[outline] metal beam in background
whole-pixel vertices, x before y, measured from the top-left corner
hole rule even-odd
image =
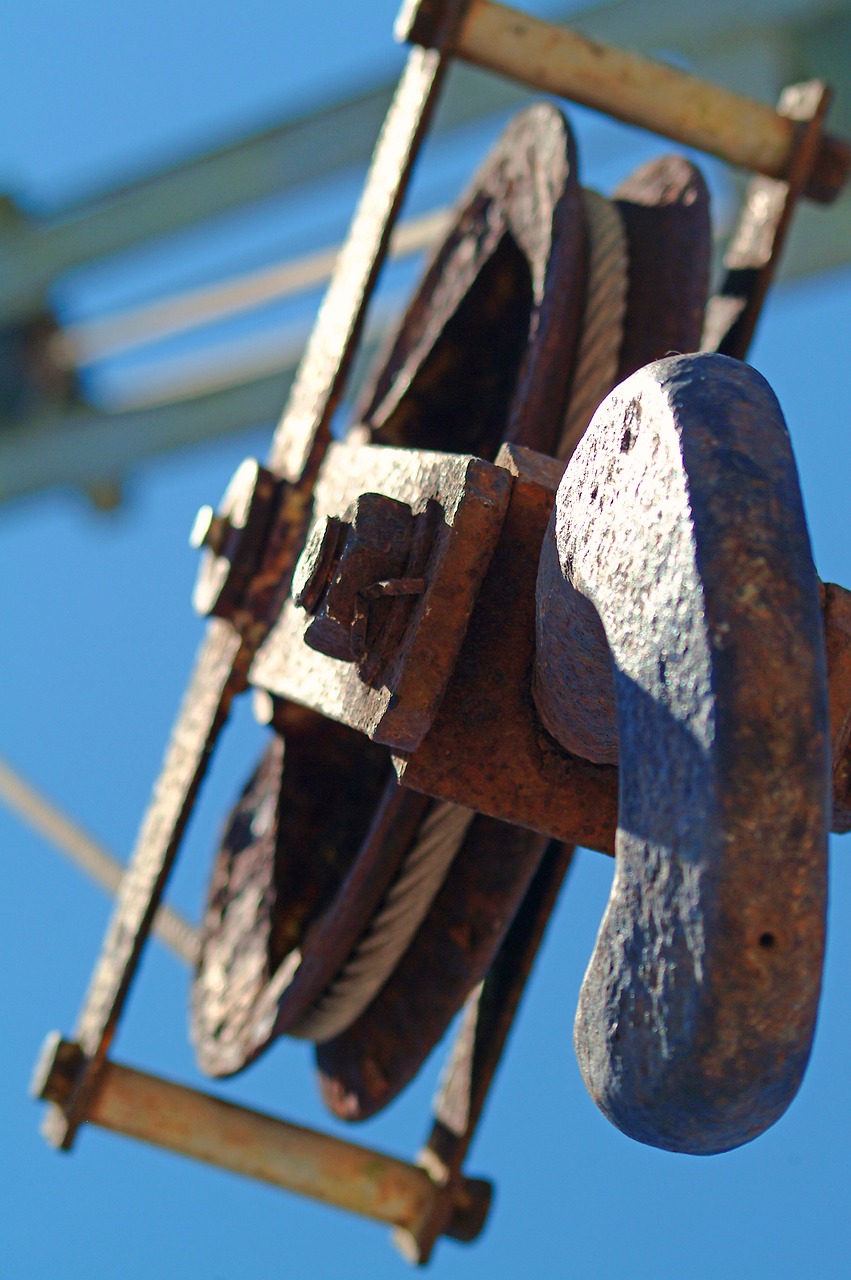
[[[86,406],[5,426],[0,433],[0,503],[52,487],[88,492],[97,505],[110,506],[115,502],[99,502],[100,494],[110,495],[117,479],[144,460],[208,440],[220,438],[276,422],[294,379],[303,343],[296,347],[261,350],[245,362],[207,369],[191,390],[185,378],[181,380],[182,399],[166,399],[167,389],[163,390],[163,401],[123,410],[102,411]],[[387,319],[371,327],[358,356],[350,386],[356,387],[364,367],[373,359],[386,330]]]
[[[168,234],[218,215],[242,209],[268,196],[293,194],[325,179],[367,166],[396,83],[390,80],[374,89],[209,152],[128,185],[64,209],[44,219],[31,219],[7,205],[0,209],[0,324],[38,311],[52,282],[64,271],[128,249],[141,242]],[[492,79],[460,68],[434,128],[440,134],[529,99],[527,91],[496,81],[472,92],[465,81]]]
[[[232,318],[324,285],[329,281],[342,245],[338,244],[306,255],[271,264],[257,270],[178,293],[116,313],[66,326],[57,337],[59,361],[67,367],[82,366],[219,321]],[[399,222],[392,233],[388,254],[389,260],[406,258],[431,247],[448,228],[451,215],[450,209],[439,209],[418,217]]]
[[[293,377],[292,364],[289,370],[187,400],[117,413],[100,413],[94,409],[80,408],[57,416],[20,424],[0,431],[0,502],[56,486],[88,491],[114,480],[143,460],[205,440],[213,439],[276,421]]]
[[[66,207],[43,219],[29,218],[6,204],[0,211],[0,323],[38,310],[51,283],[60,272],[270,196],[295,192],[328,177],[366,165],[394,86],[389,80],[328,107],[307,113]],[[792,70],[783,80],[824,73],[812,59],[832,53],[828,74],[839,90],[851,81],[851,50],[846,40],[851,0],[715,0],[710,4],[672,6],[665,0],[616,0],[612,3],[560,14],[556,19],[591,37],[641,51],[685,54],[698,74],[744,42],[753,56],[766,42]],[[510,108],[528,99],[525,89],[461,66],[454,69],[434,130],[441,135]],[[840,101],[833,127],[841,132],[840,115],[851,117],[851,103]],[[849,258],[848,242],[836,244],[831,265]],[[754,92],[744,69],[729,87]],[[777,81],[769,96],[776,96],[783,82]]]

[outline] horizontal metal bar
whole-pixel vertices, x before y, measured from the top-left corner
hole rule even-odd
[[[552,93],[723,159],[733,165],[774,178],[784,177],[793,151],[795,125],[768,106],[669,66],[589,39],[573,31],[488,0],[472,0],[453,47],[456,56],[545,92]],[[847,180],[851,153],[846,143],[825,137],[815,160],[807,194],[824,201],[834,198]],[[428,21],[421,19],[416,5],[397,35],[427,44],[431,34]]]
[[[461,1178],[452,1188],[439,1187],[422,1169],[391,1156],[311,1130],[107,1060],[86,1122],[408,1231],[417,1232],[421,1222],[433,1214],[439,1201],[449,1195],[453,1208],[446,1234],[469,1241],[482,1229],[489,1208],[491,1188],[485,1180]],[[78,1046],[55,1033],[48,1038],[31,1084],[33,1095],[61,1107],[72,1090],[84,1058]]]
[[[7,320],[38,308],[51,281],[64,270],[124,249],[277,193],[293,193],[329,176],[367,163],[395,85],[390,78],[366,91],[275,124],[141,176],[136,181],[110,186],[40,217],[9,216],[0,228],[0,317]],[[555,22],[568,22],[587,37],[649,51],[662,46],[684,51],[699,61],[707,49],[711,55],[746,39],[749,47],[787,41],[804,60],[795,70],[800,78],[818,73],[801,41],[811,27],[821,31],[837,7],[828,0],[753,0],[748,5],[722,0],[701,7],[675,6],[656,0],[621,0],[557,13]],[[460,65],[451,80],[435,123],[435,134],[444,134],[520,104],[523,91],[506,80],[487,79]],[[804,272],[847,260],[848,239],[828,228],[819,227],[821,242],[813,268],[806,261]]]

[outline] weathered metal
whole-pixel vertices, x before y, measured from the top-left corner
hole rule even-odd
[[[368,297],[385,255],[392,226],[440,88],[449,57],[436,49],[412,51],[387,117],[355,217],[315,331],[299,369],[288,407],[275,433],[268,466],[273,474],[286,482],[281,504],[271,524],[259,565],[245,592],[242,634],[216,619],[212,620],[191,675],[187,693],[172,731],[167,752],[77,1025],[76,1038],[86,1058],[69,1098],[48,1112],[43,1129],[48,1141],[68,1149],[92,1102],[107,1053],[199,787],[234,696],[245,688],[245,673],[274,607],[287,593],[294,563],[302,547],[313,481],[329,439],[330,420],[342,390],[365,313]],[[443,34],[450,41],[462,5],[445,0]]]
[[[193,593],[193,607],[201,615],[233,619],[258,563],[278,495],[278,484],[273,474],[253,459],[246,459],[234,473],[217,512],[208,506],[200,508],[190,535],[190,545],[204,552]]]
[[[574,1039],[586,1087],[605,1114],[631,1137],[667,1149],[698,1153],[723,1151],[754,1138],[782,1114],[797,1090],[810,1051],[820,988],[825,926],[829,761],[827,683],[819,593],[788,434],[772,392],[755,370],[721,356],[682,356],[651,365],[623,383],[599,410],[560,484],[538,579],[538,659],[534,692],[543,721],[562,739],[562,720],[552,709],[563,699],[571,706],[570,748],[599,759],[609,756],[608,738],[598,732],[600,693],[582,659],[605,638],[611,653],[620,762],[616,870],[612,893],[580,995]]]
[[[501,439],[523,440],[552,450],[559,439],[585,293],[583,209],[579,197],[573,139],[559,111],[543,105],[521,114],[509,127],[474,178],[444,242],[436,250],[357,412],[375,441],[474,449],[492,458]],[[397,966],[359,1018],[316,1049],[322,1094],[333,1113],[350,1120],[362,1119],[381,1109],[406,1086],[445,1032],[467,996],[488,971],[548,843],[544,836],[477,816],[451,862],[443,885]]]
[[[817,162],[823,122],[832,96],[830,91],[822,82],[814,81],[785,88],[780,98],[778,112],[797,126],[792,149],[784,174],[778,178],[755,176],[748,184],[736,227],[725,252],[724,261],[725,274],[720,288],[707,307],[701,349],[718,352],[739,359],[745,359],[767,293],[778,267],[797,201],[807,193],[807,183]]]
[[[433,536],[429,510],[416,517],[409,504],[369,491],[358,496],[334,523],[337,544],[323,584],[316,581],[322,571],[318,565],[311,584],[318,597],[306,611],[313,617],[303,636],[307,646],[330,657],[357,663],[361,678],[370,683],[363,665],[372,657],[376,675],[382,663],[375,650],[385,650],[385,664],[407,631],[411,609],[397,610],[395,618],[386,606],[380,613],[376,602],[397,599],[410,606],[412,597],[425,594],[426,584],[424,577],[404,576],[415,540],[421,548],[418,569],[427,558]],[[306,606],[293,595],[294,602],[302,609]],[[426,525],[418,539],[415,534]]]
[[[469,994],[487,974],[549,843],[548,838],[480,816],[475,818],[441,888],[416,935],[386,983],[357,1021],[335,1037],[317,1045],[316,1057],[322,1096],[333,1114],[348,1121],[363,1120],[383,1109],[407,1086],[446,1031]]]
[[[624,221],[629,259],[627,305],[619,364],[614,386],[639,368],[672,352],[690,352],[698,349],[709,288],[712,245],[708,188],[699,170],[684,157],[669,154],[642,165],[615,189],[613,200]]]
[[[832,761],[832,809],[831,830],[840,834],[851,830],[851,592],[835,584],[822,584],[823,614],[830,708],[830,734]]]
[[[777,178],[785,177],[795,142],[795,127],[769,107],[669,66],[588,39],[575,32],[487,0],[471,0],[451,48],[455,56],[525,83],[537,90],[562,97],[718,157],[747,170]],[[827,202],[836,197],[848,176],[851,152],[842,139],[824,138],[806,192],[811,198]],[[406,3],[397,22],[396,37],[429,46],[435,37],[431,3]]]
[[[563,464],[516,446],[507,446],[496,460],[515,476],[501,537],[489,565],[454,670],[430,732],[412,754],[393,753],[399,779],[409,788],[470,805],[480,813],[611,854],[614,849],[618,781],[616,767],[595,764],[567,753],[542,728],[530,695],[530,678],[535,656],[535,581],[542,546]]]
[[[428,1140],[417,1160],[440,1185],[452,1186],[461,1176],[463,1164],[473,1139],[549,920],[573,857],[573,848],[551,841],[483,983],[470,996],[434,1104],[434,1121]],[[443,1229],[443,1219],[438,1211],[415,1232],[396,1231],[396,1241],[406,1258],[421,1264],[427,1261],[434,1243]]]
[[[342,548],[332,584],[313,617],[288,598],[250,668],[251,683],[278,696],[306,704],[389,745],[413,748],[428,730],[451,672],[485,568],[497,539],[508,500],[510,479],[503,470],[474,457],[336,443],[330,448],[314,489],[313,512],[317,525],[328,516],[343,519],[352,501],[364,505],[363,533],[356,533]],[[385,568],[390,575],[424,580],[424,592],[371,603],[373,626],[356,666],[350,645],[360,591],[384,577]],[[369,521],[381,511],[390,518],[398,547],[381,532],[381,520]],[[315,633],[325,652],[309,646]]]
[[[99,1088],[86,1117],[89,1123],[347,1210],[416,1235],[439,1213],[443,1233],[465,1241],[476,1238],[485,1223],[491,1200],[491,1184],[481,1179],[457,1178],[447,1187],[431,1179],[425,1170],[375,1150],[360,1147],[111,1061],[103,1066]],[[34,1095],[62,1108],[66,1104],[85,1059],[78,1044],[49,1036],[31,1088]]]
[[[222,1077],[239,1071],[262,1052],[272,1040],[296,1025],[334,977],[384,896],[430,801],[407,794],[394,783],[386,751],[363,736],[296,705],[281,701],[276,708],[276,725],[283,736],[274,738],[229,820],[213,869],[204,920],[201,956],[192,992],[192,1037],[199,1063],[208,1074]]]
[[[361,399],[356,417],[370,427],[373,442],[473,453],[491,460],[504,439],[547,451],[555,447],[560,411],[567,397],[581,315],[584,285],[584,234],[574,137],[560,110],[543,102],[520,113],[510,124],[475,175],[446,236],[436,250]]]
[[[352,1158],[357,1210],[400,1223],[420,1261],[441,1231],[470,1239],[482,1225],[487,1192],[459,1172],[569,853],[546,847],[551,834],[607,850],[619,854],[613,897],[580,1001],[577,1047],[600,1106],[635,1137],[678,1149],[715,1151],[751,1138],[787,1105],[805,1063],[817,1000],[823,932],[828,729],[820,613],[792,465],[775,406],[755,374],[709,356],[645,370],[609,401],[574,456],[566,477],[592,505],[641,459],[640,486],[625,493],[633,527],[579,506],[568,528],[561,497],[548,562],[559,594],[602,585],[605,634],[589,607],[584,688],[566,689],[553,680],[552,638],[566,664],[578,654],[569,623],[539,637],[538,699],[552,734],[537,719],[529,683],[535,655],[535,572],[562,466],[519,445],[553,450],[568,398],[585,290],[584,232],[571,133],[554,107],[535,107],[515,121],[480,174],[392,342],[348,445],[330,446],[330,426],[414,158],[451,50],[480,60],[479,36],[495,30],[491,61],[548,85],[548,67],[530,68],[530,45],[567,48],[572,36],[481,0],[423,0],[408,7],[435,48],[413,51],[384,128],[355,221],[274,441],[255,525],[240,480],[225,520],[207,512],[198,536],[211,552],[202,576],[205,604],[232,623],[211,622],[72,1045],[62,1043],[45,1087],[50,1139],[68,1147],[85,1118],[352,1206],[333,1161]],[[471,988],[489,974],[468,1013],[425,1159],[433,1181],[381,1165],[418,1207],[388,1210],[362,1162],[386,1159],[330,1140],[316,1180],[284,1166],[305,1145],[270,1120],[114,1066],[105,1057],[198,787],[232,697],[250,682],[272,693],[276,737],[231,819],[215,872],[192,1014],[201,1064],[217,1075],[239,1070],[280,1033],[298,1034],[384,900],[435,796],[479,810],[397,969],[349,1028],[319,1049],[325,1092],[340,1115],[367,1115],[405,1085]],[[716,345],[747,343],[795,196],[831,199],[847,177],[849,148],[818,135],[825,95],[815,87],[784,106],[809,127],[675,73],[580,42],[605,70],[606,109],[707,147],[778,179],[761,224],[755,199],[745,216]],[[663,161],[635,177],[618,194],[631,262],[620,377],[665,351],[695,347],[708,270],[706,189],[685,162]],[[844,593],[825,588],[836,814],[851,826],[851,625]],[[653,603],[647,586],[668,592],[639,643],[628,624]],[[609,540],[619,554],[582,578],[582,562]],[[660,494],[666,549],[641,501]],[[407,790],[388,778],[388,751],[368,737],[393,746]],[[492,458],[504,438],[514,442],[496,459],[422,452],[426,444]],[[644,421],[623,400],[644,387]],[[637,95],[612,81],[629,71],[641,79]],[[311,520],[317,533],[289,590]],[[621,613],[608,606],[631,565]],[[706,119],[699,123],[677,94],[687,89]],[[284,1162],[274,1170],[257,1144],[271,1144]],[[334,813],[323,802],[342,782],[345,796]],[[576,728],[582,699],[600,714]],[[173,1103],[183,1110],[178,1134],[168,1116]],[[614,438],[601,424],[620,413]]]

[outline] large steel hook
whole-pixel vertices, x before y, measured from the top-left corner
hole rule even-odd
[[[559,487],[538,579],[536,705],[548,729],[568,750],[597,761],[619,761],[620,784],[615,881],[577,1007],[575,1044],[585,1084],[608,1118],[631,1137],[670,1150],[707,1154],[732,1148],[757,1136],[783,1113],[798,1088],[809,1055],[819,995],[824,941],[829,780],[827,688],[819,592],[788,433],[773,393],[754,369],[717,355],[688,355],[651,364],[620,385],[599,408]]]

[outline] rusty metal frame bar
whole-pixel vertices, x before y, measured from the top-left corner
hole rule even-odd
[[[785,178],[793,162],[797,130],[786,114],[673,67],[593,41],[569,29],[488,0],[471,0],[451,48],[455,56],[544,92],[551,93],[717,157],[733,165],[777,179]],[[842,140],[825,135],[820,141],[804,185],[807,196],[821,202],[831,202],[845,183],[851,163],[851,148]],[[437,37],[436,16],[440,8],[432,0],[414,0],[404,6],[396,25],[396,38],[430,46]]]
[[[482,1179],[455,1179],[450,1187],[436,1182],[424,1169],[379,1152],[314,1131],[109,1060],[101,1074],[98,1091],[87,1116],[88,1123],[341,1208],[416,1234],[438,1214],[446,1234],[465,1241],[475,1237],[483,1225],[491,1200],[491,1185]],[[56,1034],[49,1036],[34,1075],[32,1091],[35,1096],[61,1107],[70,1095],[86,1059],[79,1045]]]
[[[765,298],[775,275],[797,203],[807,192],[807,186],[818,158],[823,124],[832,96],[830,89],[819,80],[786,87],[779,98],[778,114],[794,123],[795,129],[788,167],[782,179],[756,175],[748,183],[738,220],[724,257],[725,274],[718,293],[710,299],[705,316],[702,350],[713,351],[743,360],[749,348]]]
[[[330,437],[330,420],[342,391],[366,312],[415,159],[442,83],[449,57],[438,50],[412,49],[385,123],[350,231],[272,443],[269,466],[288,486],[258,577],[257,591],[249,592],[256,622],[241,632],[216,618],[210,621],[166,754],[78,1022],[75,1036],[86,1058],[63,1105],[50,1107],[42,1131],[51,1144],[69,1149],[95,1098],[98,1081],[158,906],[164,892],[193,802],[235,695],[245,689],[245,672],[266,629],[263,616],[270,592],[292,570],[292,551],[304,518],[316,472]],[[447,0],[442,10],[447,40],[461,11],[461,0]]]

